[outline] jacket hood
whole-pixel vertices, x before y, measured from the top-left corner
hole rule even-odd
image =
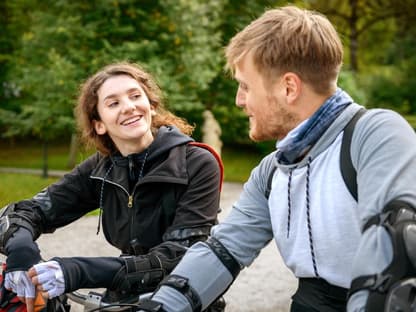
[[[119,153],[114,154],[110,157],[114,165],[121,166],[128,166],[128,158],[133,158],[137,161],[141,162],[146,157],[146,162],[151,163],[155,159],[171,150],[174,147],[188,143],[194,140],[190,137],[180,132],[179,129],[174,126],[161,126],[158,130],[153,141],[147,149],[141,153],[133,154],[127,156],[123,156]]]
[[[124,174],[117,171],[117,173],[112,172],[113,167],[129,167],[132,159],[137,164],[145,162],[147,168],[149,164],[157,163],[168,155],[172,149],[178,146],[184,145],[190,142],[195,141],[192,138],[180,132],[179,129],[174,126],[163,126],[159,128],[154,140],[148,148],[140,153],[123,156],[119,153],[107,157],[103,157],[98,160],[99,163],[90,175],[97,178],[109,179],[121,184],[126,187],[125,183],[122,183]]]
[[[185,144],[194,141],[192,138],[180,132],[179,129],[174,126],[163,126],[159,128],[159,129],[153,142],[149,147],[148,152],[148,160],[150,161],[155,158],[165,153],[173,148],[173,147]]]

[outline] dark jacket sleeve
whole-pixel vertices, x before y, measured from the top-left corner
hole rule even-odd
[[[221,178],[220,166],[216,158],[206,149],[194,146],[188,146],[187,157],[187,169],[189,177],[189,182],[188,186],[178,199],[175,214],[172,225],[166,229],[163,237],[164,241],[174,241],[183,242],[185,246],[189,246],[194,242],[202,239],[206,239],[209,234],[211,228],[217,221],[217,216],[219,209]]]
[[[63,271],[65,283],[65,292],[70,292],[82,288],[106,288],[110,287],[115,275],[123,266],[124,262],[122,258],[112,257],[78,257],[62,258],[56,257],[51,259],[56,261],[60,264]]]
[[[100,158],[98,154],[95,154],[75,168],[58,181],[52,184],[37,194],[32,199],[20,201],[14,204],[14,211],[16,216],[20,216],[26,220],[30,220],[30,222],[33,227],[34,240],[42,233],[50,233],[55,231],[55,229],[71,223],[90,211],[99,207],[94,197],[94,190],[89,178],[90,173]]]
[[[141,293],[150,292],[154,290],[163,277],[170,273],[186,252],[186,248],[179,244],[171,242],[166,242],[159,245],[157,249],[152,249],[148,254],[139,256],[107,257],[78,257],[62,258],[56,257],[52,259],[56,261],[60,264],[63,271],[65,283],[65,292],[70,292],[82,288],[108,288],[113,301],[121,300],[120,298],[127,297]]]
[[[33,241],[31,232],[25,228],[21,227],[15,231],[8,241],[5,249],[7,257],[6,262],[7,271],[24,271],[28,270],[31,266],[37,263],[41,260],[40,251],[35,241]]]

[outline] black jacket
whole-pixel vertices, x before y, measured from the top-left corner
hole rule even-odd
[[[175,251],[179,245],[188,246],[194,242],[206,238],[212,225],[216,223],[217,214],[219,207],[220,175],[219,164],[213,155],[208,150],[189,144],[193,139],[182,134],[174,127],[161,127],[158,132],[155,139],[146,151],[138,155],[104,157],[98,153],[94,154],[57,182],[36,195],[33,199],[16,203],[14,211],[31,220],[36,239],[41,233],[51,232],[76,220],[91,211],[102,207],[102,223],[103,231],[108,242],[119,249],[122,254],[135,255],[145,255],[138,258],[143,260],[150,254],[156,254],[169,262],[179,254]],[[64,270],[67,292],[78,288],[111,287],[114,275],[125,263],[124,258],[101,257],[99,258],[72,258],[68,259],[56,258],[61,264]],[[132,183],[132,177],[138,181]]]

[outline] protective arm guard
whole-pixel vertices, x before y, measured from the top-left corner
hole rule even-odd
[[[178,243],[184,246],[189,247],[195,243],[199,241],[205,241],[209,236],[212,225],[208,225],[204,226],[200,226],[191,228],[176,229],[167,231],[163,236],[163,241],[173,241]]]
[[[11,204],[4,207],[0,212],[0,253],[7,255],[5,247],[8,241],[19,228],[22,227],[27,229],[31,234],[34,241],[39,235],[35,230],[32,222],[30,218],[23,213],[16,214],[15,209],[15,204]]]
[[[210,231],[211,225],[201,226],[188,228],[172,229],[167,231],[163,236],[164,242],[150,249],[148,253],[144,255],[140,255],[140,246],[135,246],[135,239],[131,243],[131,249],[135,252],[136,256],[128,256],[122,257],[125,263],[115,276],[106,294],[105,301],[116,302],[135,295],[154,291],[165,276],[171,272],[185,253],[187,248],[197,241],[206,240]]]
[[[189,262],[190,255],[185,257],[179,266],[183,265],[180,270],[175,269],[173,274],[167,276],[159,285],[160,290],[154,293],[153,297],[156,303],[161,302],[167,311],[176,311],[178,306],[176,299],[180,300],[182,305],[185,299],[186,310],[196,311],[199,312],[207,307],[221,296],[228,289],[239,273],[241,269],[240,265],[230,253],[222,244],[222,243],[213,237],[210,237],[204,244],[211,250],[212,254],[224,267],[225,271],[229,271],[231,279],[219,281],[212,274],[208,278],[215,283],[206,283],[207,280],[198,275],[199,280],[195,280],[191,284],[190,278],[183,276],[189,273],[191,276],[202,272],[194,270],[199,266],[193,261]],[[204,264],[204,270],[211,271],[209,265],[214,262],[208,262]],[[193,260],[205,260],[190,257]],[[179,299],[178,292],[183,296]]]
[[[120,299],[143,293],[154,291],[159,283],[165,276],[171,272],[186,252],[186,248],[174,242],[165,242],[150,251],[147,255],[139,256],[131,256],[123,257],[125,263],[115,276],[108,291],[106,300],[111,302],[120,301]]]
[[[413,299],[403,288],[404,285],[409,286],[406,282],[408,278],[416,275],[416,209],[407,203],[400,201],[392,201],[385,207],[381,213],[371,218],[364,227],[363,232],[373,225],[381,226],[385,227],[391,238],[393,249],[393,258],[391,262],[381,273],[373,275],[361,276],[352,281],[349,293],[349,298],[358,291],[365,290],[369,292],[365,311],[369,312],[384,311],[408,311]],[[408,307],[403,310],[403,305]]]

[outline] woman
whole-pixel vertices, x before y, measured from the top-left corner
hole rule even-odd
[[[26,302],[29,312],[32,308],[36,284],[43,295],[50,298],[81,288],[107,288],[106,299],[119,302],[125,297],[154,290],[163,277],[170,272],[185,252],[186,248],[195,242],[206,239],[217,218],[221,173],[219,164],[212,152],[189,143],[194,140],[188,136],[194,128],[163,108],[160,90],[151,76],[136,64],[128,63],[118,63],[107,66],[88,79],[82,88],[76,111],[76,116],[84,138],[89,145],[95,146],[98,151],[61,179],[33,197],[7,206],[3,214],[10,225],[1,235],[0,244],[7,257],[6,287],[10,288]],[[50,261],[39,264],[40,256],[35,240],[43,233],[49,233],[76,220],[99,207],[103,231],[108,242],[119,249],[123,255],[119,257],[86,257],[54,258]]]

